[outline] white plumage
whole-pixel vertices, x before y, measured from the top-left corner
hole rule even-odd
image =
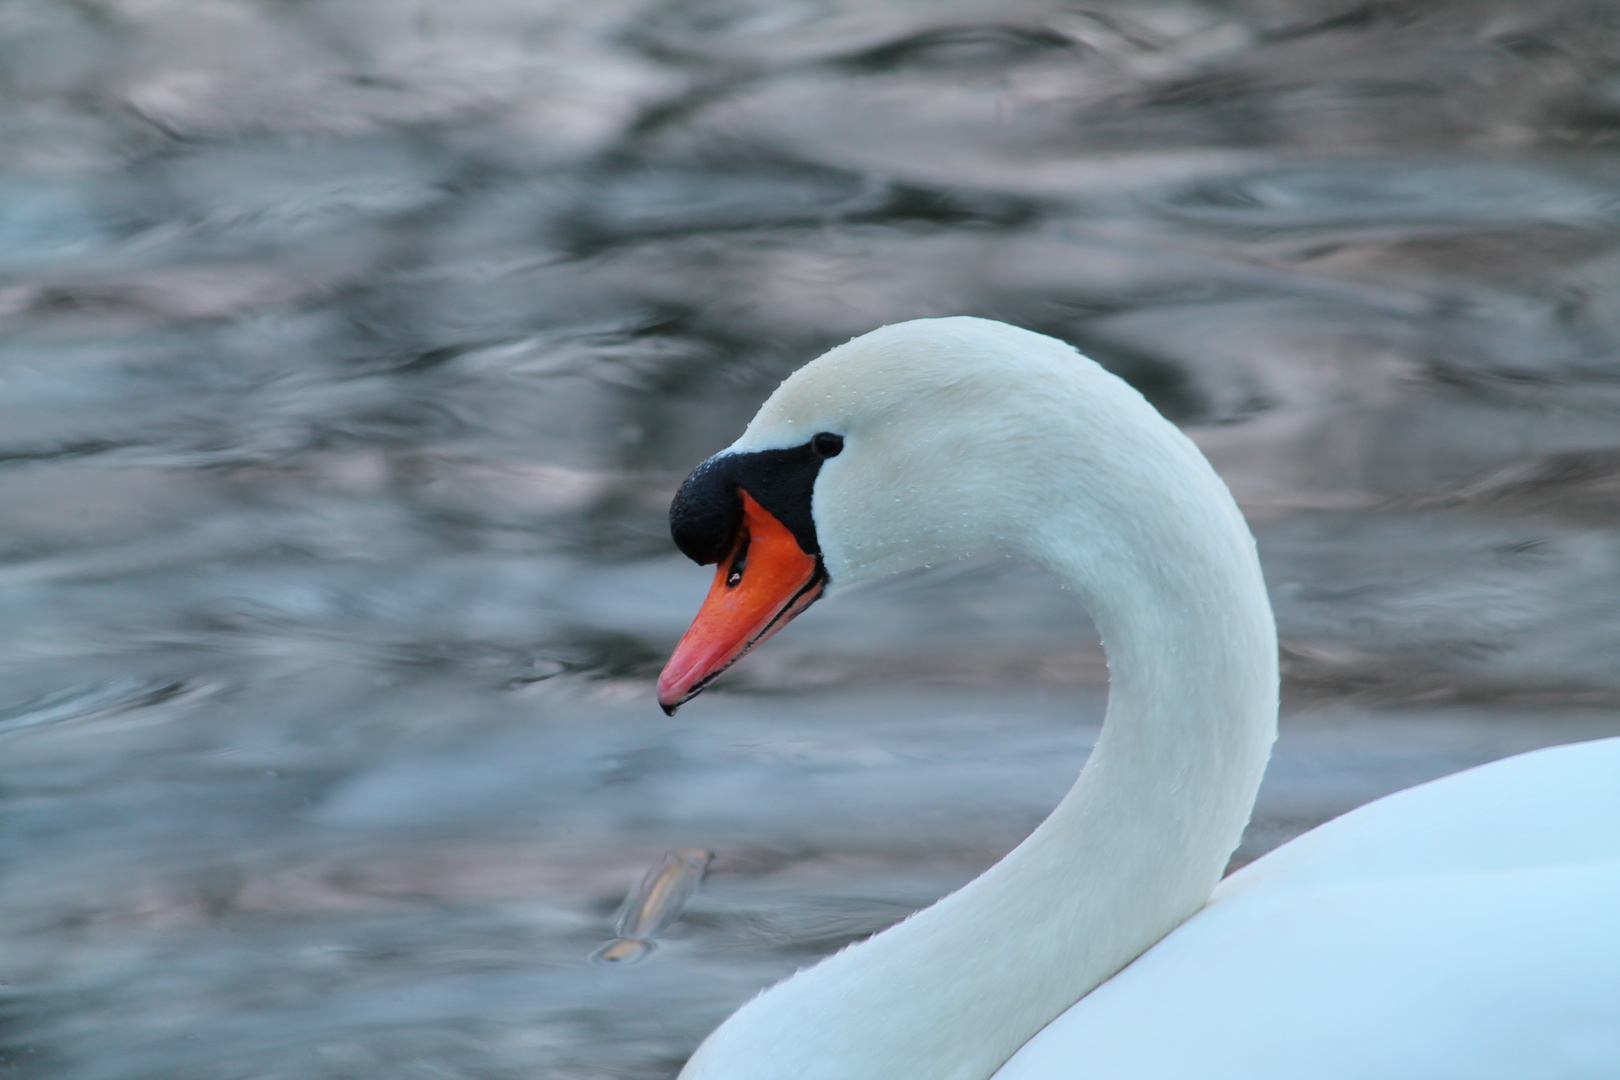
[[[1276,729],[1276,631],[1250,534],[1228,491],[1195,447],[1127,385],[1056,340],[993,322],[958,317],[889,326],[841,346],[792,375],[772,396],[732,450],[796,447],[821,430],[845,435],[844,453],[823,463],[811,505],[832,586],[994,549],[1043,567],[1076,591],[1097,622],[1110,658],[1111,693],[1106,726],[1074,789],[1026,841],[980,878],[918,915],[787,980],[741,1009],[707,1040],[681,1074],[685,1080],[1035,1080],[1140,1078],[1620,1077],[1620,739],[1539,752],[1448,778],[1374,803],[1306,835],[1220,883],[1220,874],[1246,823]]]

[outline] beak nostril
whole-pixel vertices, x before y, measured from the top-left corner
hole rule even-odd
[[[751,537],[748,529],[744,527],[739,532],[735,550],[726,580],[726,587],[735,589],[741,582],[746,569]]]

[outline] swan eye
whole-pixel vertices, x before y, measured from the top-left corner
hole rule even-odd
[[[814,436],[811,441],[812,451],[819,457],[824,459],[837,456],[843,448],[844,440],[843,435],[827,432],[822,432]]]

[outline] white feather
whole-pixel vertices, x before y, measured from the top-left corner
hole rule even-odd
[[[1278,670],[1274,624],[1250,533],[1225,487],[1196,448],[1127,385],[1059,341],[983,319],[951,318],[892,325],[845,344],[796,372],[769,398],[733,450],[799,446],[820,430],[845,435],[844,452],[821,466],[812,507],[833,586],[995,549],[1045,568],[1078,593],[1102,632],[1112,671],[1108,720],[1084,771],[1052,816],[1000,863],[938,905],[781,983],[738,1011],[702,1045],[681,1075],[689,1080],[1054,1080],[1059,1077],[1620,1076],[1620,925],[1608,913],[1619,910],[1620,743],[1542,753],[1441,781],[1364,808],[1286,846],[1215,888],[1248,818],[1275,732]],[[1506,834],[1568,840],[1504,848]],[[1541,1056],[1496,1052],[1521,1035]],[[1565,1070],[1501,1071],[1531,1058]],[[1552,1013],[1543,1041],[1525,1033]]]

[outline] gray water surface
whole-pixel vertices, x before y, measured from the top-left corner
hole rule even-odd
[[[1070,340],[1131,381],[1205,448],[1255,524],[1284,640],[1284,729],[1240,862],[1373,797],[1509,753],[1620,732],[1620,18],[1600,5],[1474,1],[1360,5],[1313,0],[1147,3],[710,2],[16,0],[0,8],[0,1053],[14,1075],[69,1080],[670,1077],[710,1027],[766,984],[956,888],[1017,842],[1073,782],[1100,724],[1107,678],[1095,633],[1072,597],[1036,572],[994,557],[907,574],[823,602],[672,720],[657,711],[652,681],[709,583],[671,548],[663,514],[684,473],[734,437],[779,378],[829,346],[889,321],[959,313],[997,317]],[[684,915],[635,966],[592,965],[628,890],[677,848],[717,855]]]

